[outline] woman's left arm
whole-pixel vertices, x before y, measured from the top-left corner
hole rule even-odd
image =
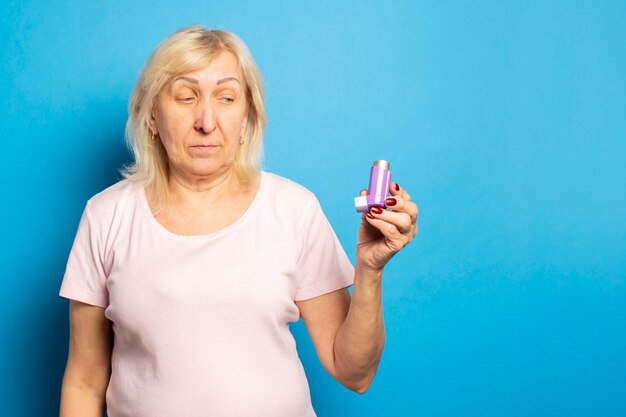
[[[363,215],[358,235],[356,263],[352,299],[346,288],[308,300],[296,302],[323,366],[331,375],[345,386],[359,393],[363,393],[369,388],[377,369],[382,354],[385,341],[385,334],[382,310],[382,282],[383,268],[393,255],[409,243],[417,233],[418,206],[411,202],[409,194],[394,182],[390,186],[391,197],[387,199],[386,205],[390,210],[375,210]],[[366,191],[362,190],[360,195],[366,195]]]

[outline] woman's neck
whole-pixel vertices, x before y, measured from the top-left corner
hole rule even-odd
[[[241,189],[241,183],[234,173],[234,169],[230,168],[222,173],[217,173],[212,176],[203,177],[187,175],[174,169],[170,171],[168,184],[169,198],[170,203],[191,208],[196,207],[206,207],[226,198],[230,195],[237,194]]]

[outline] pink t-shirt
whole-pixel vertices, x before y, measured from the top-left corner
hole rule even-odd
[[[354,269],[324,214],[315,195],[303,186],[275,174],[262,171],[260,187],[253,201],[241,218],[222,230],[203,236],[184,236],[173,234],[157,222],[150,210],[141,183],[123,180],[97,194],[87,202],[68,261],[60,292],[61,296],[105,308],[105,316],[111,321],[114,334],[112,373],[106,395],[108,417],[237,416],[264,416],[273,417],[316,416],[311,403],[308,383],[287,323],[299,320],[299,311],[294,301],[312,298],[353,284]]]

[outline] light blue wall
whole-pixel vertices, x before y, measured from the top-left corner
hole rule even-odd
[[[249,45],[266,79],[268,121],[265,169],[288,177],[314,190],[352,261],[359,218],[353,211],[353,197],[366,186],[370,163],[375,159],[390,159],[394,178],[410,192],[420,209],[418,237],[388,265],[384,278],[384,310],[388,342],[373,386],[363,397],[348,391],[324,373],[301,322],[293,327],[319,416],[626,416],[626,168],[626,4],[622,1],[432,2],[315,2],[97,1],[5,1],[0,16],[0,132],[3,151],[0,176],[2,183],[2,329],[2,416],[56,416],[68,342],[67,301],[57,295],[68,254],[85,200],[119,179],[117,169],[129,159],[123,140],[127,98],[140,68],[157,43],[177,29],[195,22],[236,32]]]

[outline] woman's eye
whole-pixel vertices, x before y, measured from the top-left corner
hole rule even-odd
[[[177,100],[185,103],[190,103],[192,102],[194,98],[192,97],[182,97],[184,98],[180,98]]]
[[[226,103],[230,103],[234,102],[234,99],[230,97],[223,97],[220,99]]]

